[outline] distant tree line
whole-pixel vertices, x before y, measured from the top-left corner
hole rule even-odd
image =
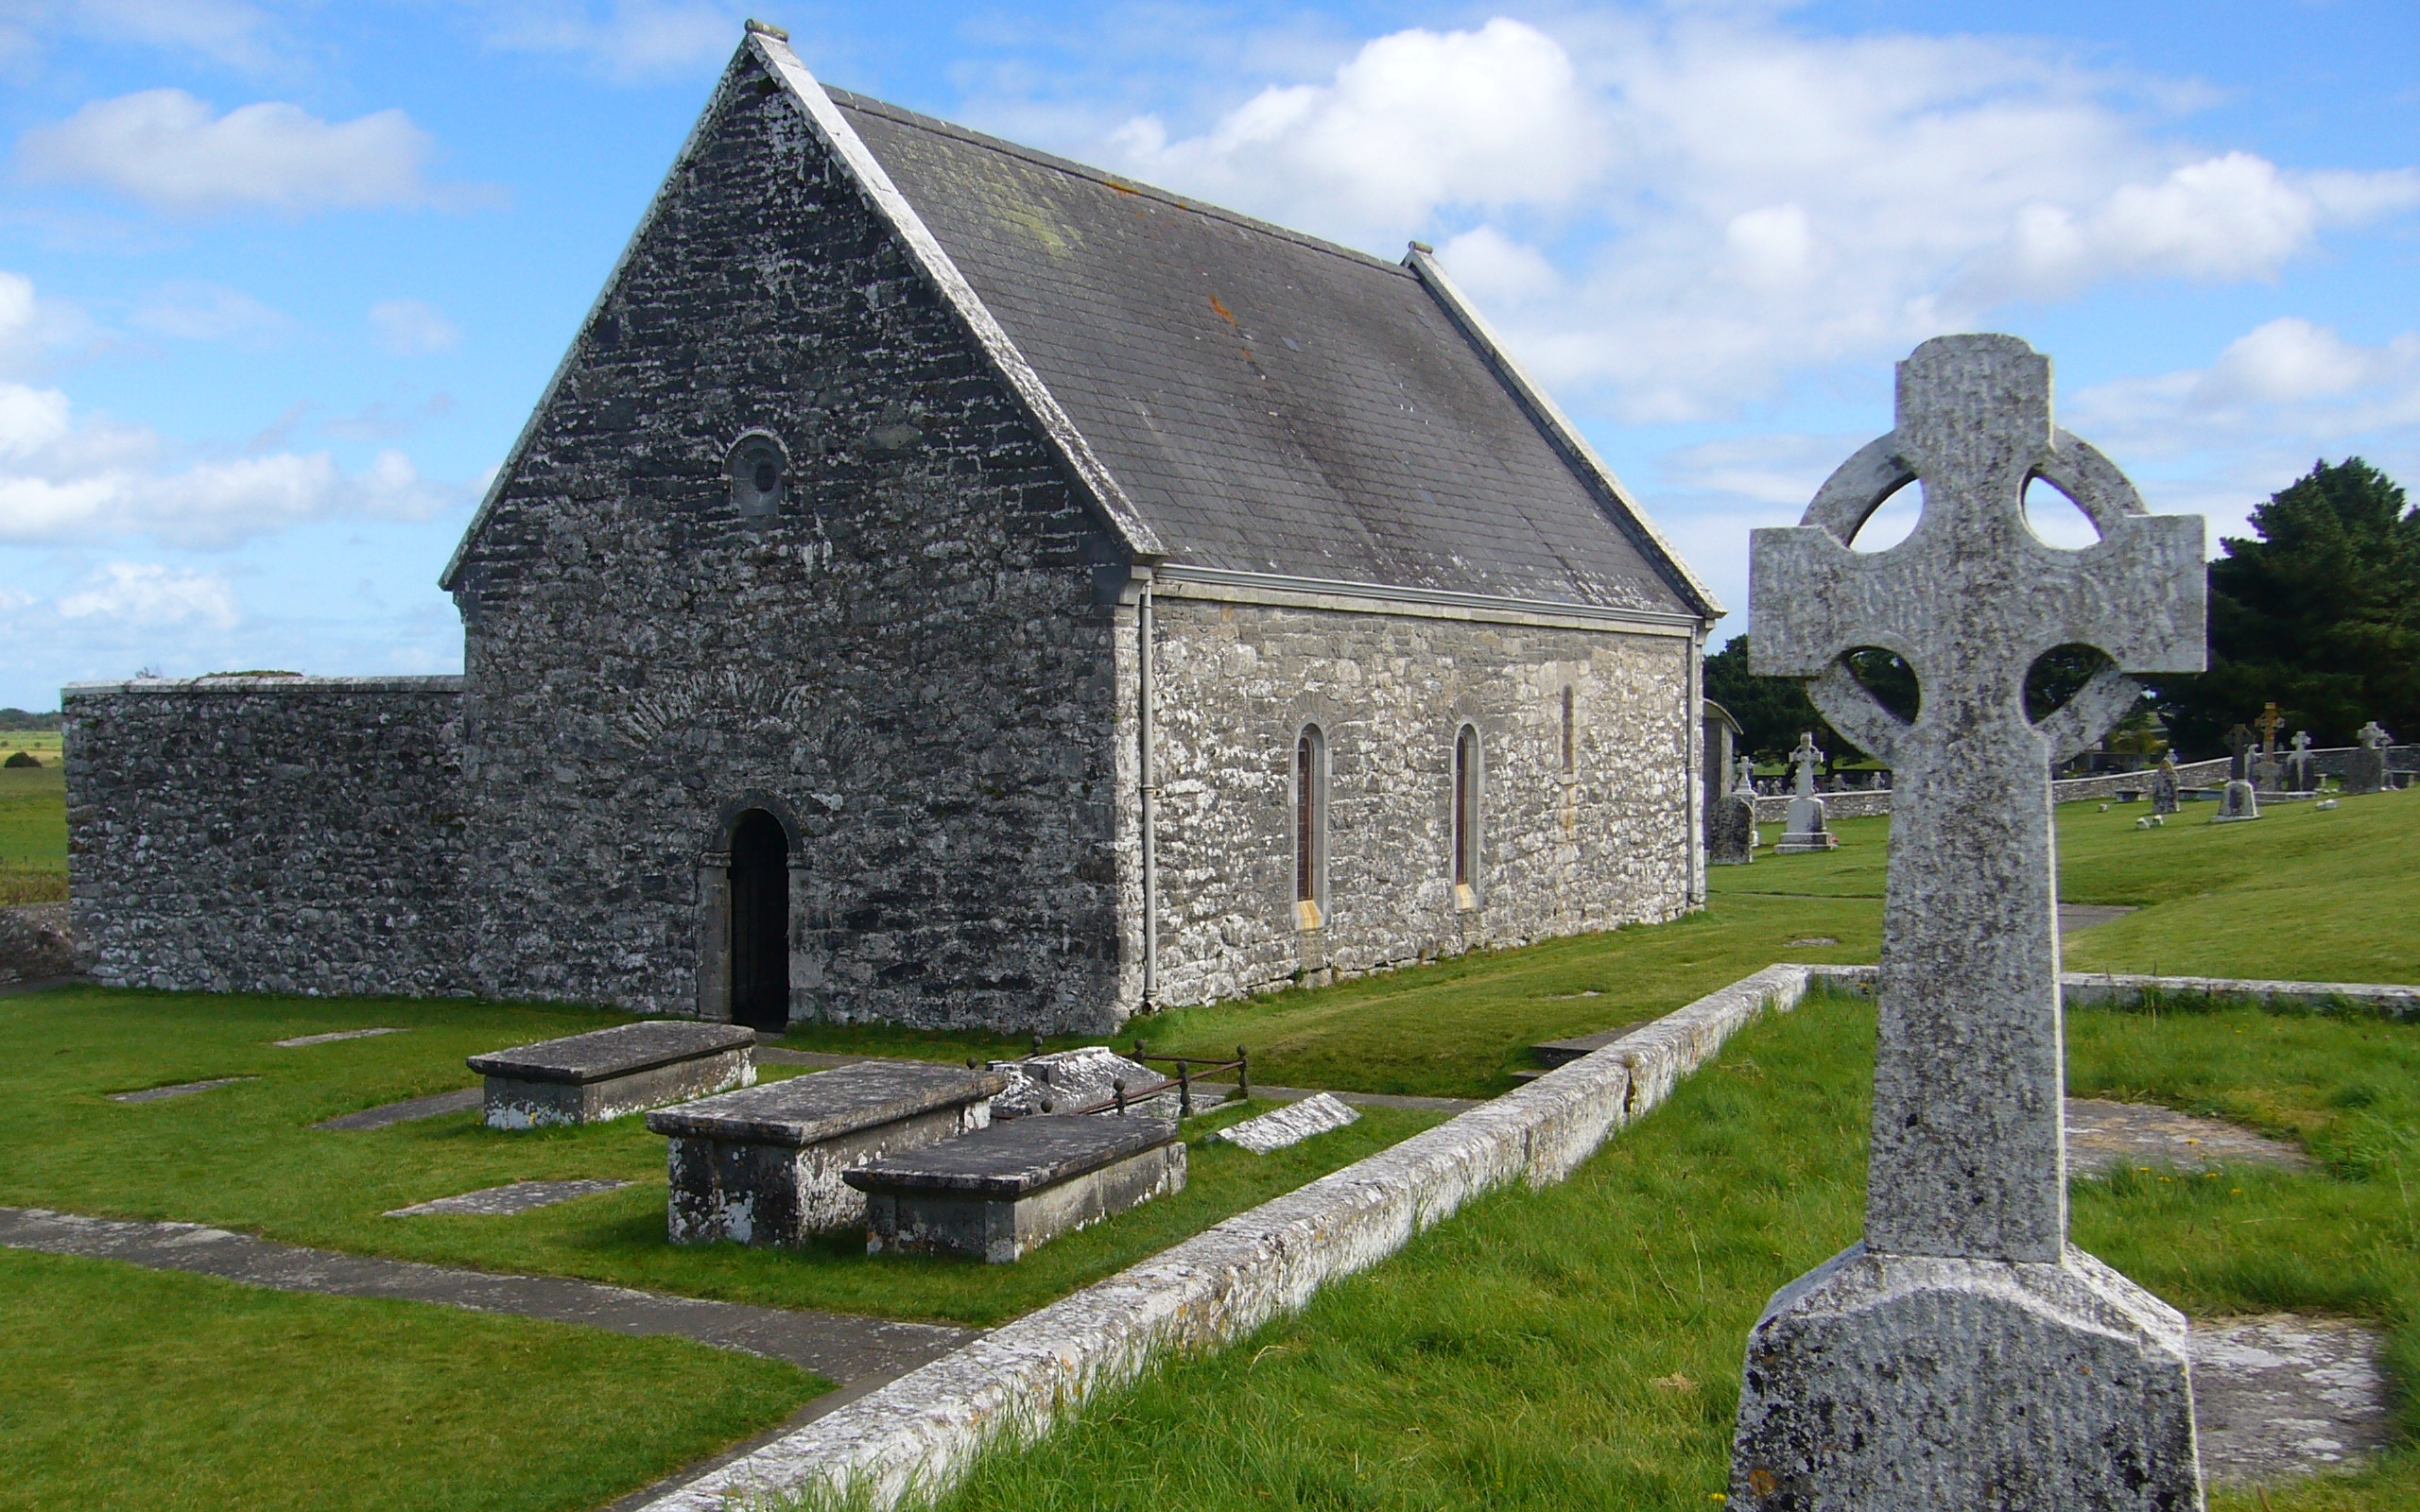
[[[59,712],[34,713],[11,707],[0,708],[0,730],[16,731],[56,731],[62,728],[62,713]]]
[[[2403,489],[2358,456],[2335,465],[2324,461],[2252,512],[2256,539],[2222,538],[2222,558],[2209,564],[2209,668],[2201,674],[2142,677],[2151,697],[2119,730],[2138,737],[2155,712],[2181,757],[2223,754],[2227,731],[2275,701],[2289,730],[2308,729],[2319,747],[2350,746],[2362,724],[2374,718],[2401,741],[2420,741],[2420,509],[2410,507]],[[1705,660],[1705,693],[1740,721],[1744,747],[1767,762],[1784,756],[1806,730],[1835,761],[1856,761],[1861,753],[1820,717],[1796,679],[1756,677],[1748,668],[1748,638],[1740,635]],[[2074,645],[2054,649],[2032,667],[2027,684],[2028,713],[2036,718],[2060,704],[2106,662],[2097,650]],[[1850,653],[1851,671],[1893,712],[1911,718],[1921,699],[1913,671],[1891,652],[1869,648]]]

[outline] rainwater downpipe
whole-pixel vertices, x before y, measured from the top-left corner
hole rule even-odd
[[[1137,619],[1139,705],[1138,713],[1140,848],[1142,896],[1143,973],[1141,1011],[1148,1014],[1157,1007],[1156,811],[1158,790],[1155,757],[1154,617],[1150,577],[1145,576],[1141,589]]]

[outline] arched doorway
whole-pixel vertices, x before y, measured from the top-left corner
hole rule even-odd
[[[788,841],[781,823],[763,809],[751,809],[741,816],[734,828],[730,849],[730,931],[731,1014],[734,1022],[773,1030],[786,1029],[789,1006],[788,945],[789,925]]]

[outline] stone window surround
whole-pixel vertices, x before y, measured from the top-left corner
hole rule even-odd
[[[732,505],[745,518],[769,518],[788,511],[790,471],[788,450],[778,436],[763,428],[750,428],[736,437],[727,454],[725,471]],[[765,462],[769,460],[775,470],[775,481],[769,491],[761,488],[756,480]]]
[[[731,849],[734,833],[742,816],[754,810],[769,814],[781,828],[788,847],[789,927],[791,936],[790,990],[794,1013],[802,976],[797,946],[798,931],[806,910],[807,868],[804,836],[795,809],[772,793],[751,789],[735,796],[718,809],[711,834],[697,855],[698,1017],[710,1022],[732,1022],[731,937]]]
[[[1470,717],[1458,720],[1452,739],[1448,792],[1448,871],[1457,909],[1465,913],[1478,909],[1483,898],[1485,819],[1485,745],[1478,722]]]
[[[1306,720],[1298,727],[1291,767],[1289,812],[1297,816],[1293,826],[1295,875],[1294,918],[1298,932],[1323,928],[1329,913],[1328,874],[1330,777],[1329,746],[1323,727],[1317,720]],[[1306,796],[1304,790],[1306,765],[1310,789]],[[1306,873],[1309,886],[1305,897],[1303,883]],[[1308,846],[1307,868],[1304,850]]]

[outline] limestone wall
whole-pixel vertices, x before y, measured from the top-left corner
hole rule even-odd
[[[485,994],[599,1001],[648,1013],[714,1013],[722,927],[715,898],[733,816],[753,804],[780,817],[791,839],[792,1016],[1058,1030],[1109,1025],[1117,948],[1109,841],[1110,614],[1094,605],[1093,572],[1106,549],[1098,525],[961,326],[823,151],[788,95],[741,77],[730,81],[571,354],[455,579],[468,631],[468,779],[475,816],[473,978]],[[734,503],[725,459],[751,431],[774,438],[788,457],[780,509],[749,517]]]
[[[1459,618],[1297,608],[1163,596],[1156,602],[1160,808],[1158,844],[1160,999],[1167,1005],[1224,1000],[1329,971],[1347,975],[1461,952],[1679,916],[1691,906],[1692,766],[1691,641],[1685,636],[1514,626]],[[1310,936],[1295,928],[1294,756],[1304,725],[1321,727],[1328,756],[1328,851],[1322,928]],[[1482,747],[1481,864],[1473,912],[1457,907],[1450,851],[1453,747],[1465,722],[1478,730]],[[1563,694],[1573,690],[1575,762],[1567,777],[1563,766]],[[1121,833],[1131,833],[1135,808],[1121,782]],[[1140,988],[1136,971],[1128,971],[1128,1003]],[[1132,683],[1131,657],[1121,657],[1121,682]]]
[[[75,684],[65,690],[71,912],[78,954],[102,982],[164,988],[433,995],[460,992],[461,868],[464,828],[458,786],[460,678],[227,679]]]

